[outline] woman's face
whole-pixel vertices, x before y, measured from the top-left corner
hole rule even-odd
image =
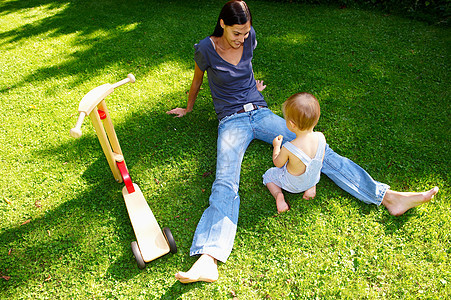
[[[225,25],[221,19],[221,24],[224,30],[223,36],[231,47],[237,49],[243,44],[245,39],[249,36],[249,34],[251,27],[250,22],[240,25],[236,24],[232,26]]]

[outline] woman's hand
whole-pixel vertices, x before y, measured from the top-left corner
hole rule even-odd
[[[266,87],[266,85],[263,85],[263,80],[256,80],[256,83],[257,89],[259,92],[263,91]]]
[[[174,117],[181,117],[185,116],[188,112],[188,110],[184,108],[176,108],[166,112],[168,114],[173,114],[177,115]]]

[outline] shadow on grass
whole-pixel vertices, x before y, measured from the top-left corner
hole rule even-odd
[[[380,130],[392,131],[397,129],[418,133],[421,122],[406,129],[398,121],[412,116],[409,109],[398,118],[385,114],[387,106],[396,111],[396,104],[385,98],[367,94],[375,93],[368,86],[377,82],[386,97],[398,70],[405,68],[401,65],[382,73],[371,60],[388,66],[391,53],[385,53],[368,28],[359,39],[356,31],[331,34],[331,40],[322,43],[314,38],[316,31],[328,28],[314,28],[296,21],[309,14],[293,16],[292,28],[279,28],[280,24],[267,18],[265,22],[274,26],[266,28],[262,21],[265,14],[260,9],[259,42],[254,65],[265,81],[278,86],[268,87],[265,95],[270,105],[277,110],[285,98],[297,91],[306,90],[319,94],[322,99],[323,119],[319,129],[328,131],[332,148],[356,161],[381,172],[380,162],[391,156],[390,151],[384,151],[387,147],[398,148],[405,145],[394,143],[382,133],[373,134]],[[167,61],[176,60],[192,68],[192,45],[211,31],[219,10],[219,3],[213,3],[210,15],[197,16],[200,1],[175,1],[186,11],[186,15],[176,14],[171,8],[175,2],[158,2],[158,9],[146,1],[129,3],[120,1],[75,1],[63,3],[54,1],[10,1],[0,6],[2,15],[23,10],[55,9],[56,13],[49,17],[0,34],[3,43],[20,42],[35,36],[54,36],[76,35],[75,44],[69,45],[77,49],[61,63],[42,68],[14,83],[10,89],[19,88],[29,83],[39,83],[50,77],[70,77],[69,88],[81,84],[91,75],[104,72],[117,63],[123,67],[124,73],[133,72],[138,79]],[[0,235],[0,241],[12,250],[11,255],[2,261],[2,269],[7,269],[9,264],[23,268],[10,271],[16,274],[9,283],[1,283],[8,288],[24,284],[29,280],[58,285],[60,278],[54,277],[46,281],[48,275],[54,272],[53,265],[68,265],[67,270],[77,269],[101,278],[104,274],[98,273],[101,265],[110,265],[104,273],[117,280],[126,280],[161,267],[169,277],[173,277],[172,262],[179,259],[178,255],[163,257],[141,272],[137,269],[129,246],[134,237],[121,194],[122,184],[115,183],[95,136],[72,141],[57,148],[48,148],[42,155],[42,159],[66,161],[70,163],[90,163],[82,178],[88,186],[82,191],[75,191],[73,196],[68,195],[66,203],[43,213],[28,224],[3,231]],[[180,256],[187,256],[196,225],[208,203],[209,192],[214,178],[216,129],[217,123],[212,112],[200,106],[193,113],[179,120],[164,114],[164,107],[159,111],[138,111],[115,126],[132,179],[140,185],[160,225],[170,227],[178,244]],[[273,203],[258,205],[243,201],[239,227],[250,230],[260,220],[274,215]],[[248,165],[259,164],[262,156],[267,157],[266,164],[270,168],[270,145],[251,144],[245,159]],[[264,189],[253,167],[244,166],[243,180],[249,180],[242,192],[242,198]],[[316,53],[327,50],[327,43],[346,44],[341,53],[329,53],[331,57],[339,58],[321,61]],[[406,219],[387,216],[382,219],[388,234],[396,232]],[[163,295],[162,300],[184,293],[192,288],[175,283]],[[412,145],[407,145],[418,155],[428,156],[435,144],[416,149],[421,138],[412,139]],[[410,153],[396,153],[397,160],[408,166],[415,163]],[[183,170],[189,167],[194,171],[169,172],[172,178],[164,178],[164,173],[157,169],[168,167]],[[380,114],[389,129],[369,121]],[[375,210],[372,206],[357,204],[362,214],[368,214]],[[437,166],[448,165],[445,155],[438,155]],[[409,63],[415,58],[402,53],[403,48],[393,48],[393,52],[399,51]],[[335,99],[341,92],[351,99],[349,103]],[[308,214],[310,206],[302,203],[299,214]],[[282,11],[272,12],[274,19],[288,16]],[[377,149],[359,146],[360,141],[373,144]],[[328,212],[322,203],[312,203],[315,208]],[[351,22],[359,23],[345,12],[340,12],[344,18],[349,17]],[[98,157],[92,165],[91,151],[96,151]],[[189,269],[191,262],[182,262],[181,268]],[[438,132],[428,120],[430,129],[423,132]],[[333,183],[328,182],[326,188],[339,190]],[[186,166],[183,161],[196,162],[197,166]],[[201,26],[183,26],[187,22],[197,23]],[[45,232],[46,224],[58,224]],[[344,83],[340,89],[333,91],[331,87]],[[419,99],[412,96],[406,106]],[[391,169],[388,174],[397,174],[399,169]],[[372,151],[363,155],[364,161],[358,159],[364,151]],[[371,112],[362,118],[361,110]],[[337,25],[337,29],[347,29],[344,25]],[[432,100],[426,107],[437,105]],[[415,179],[421,173],[408,176]],[[299,58],[294,55],[300,52],[304,53]],[[249,160],[249,153],[257,155]],[[418,93],[423,87],[415,87]],[[339,40],[344,35],[348,40]]]
[[[156,68],[162,63],[173,60],[186,61],[192,68],[192,48],[199,36],[205,35],[202,26],[196,27],[197,33],[191,31],[193,27],[182,25],[191,20],[191,16],[198,14],[199,1],[178,1],[177,5],[184,8],[172,9],[174,1],[168,2],[136,1],[132,3],[120,1],[103,0],[99,1],[40,1],[9,1],[0,6],[2,15],[22,11],[26,11],[32,15],[31,19],[41,13],[49,13],[48,17],[32,21],[22,26],[0,34],[1,44],[16,43],[39,36],[48,37],[62,37],[72,36],[70,46],[74,49],[69,57],[64,57],[60,63],[38,69],[30,75],[24,77],[7,88],[8,90],[43,81],[49,78],[59,78],[70,77],[71,81],[67,83],[67,87],[74,87],[85,82],[88,78],[100,73],[116,64],[121,64],[129,71],[139,75],[149,69]],[[187,13],[182,15],[178,14],[182,10]],[[215,20],[214,12],[211,23]],[[5,87],[0,92],[6,92]],[[47,88],[50,92],[53,87]]]
[[[150,263],[146,271],[139,271],[130,248],[130,242],[135,239],[121,192],[124,183],[116,183],[95,135],[88,136],[93,130],[90,123],[84,136],[77,140],[72,140],[55,148],[49,148],[40,154],[43,160],[54,160],[74,164],[85,163],[90,164],[81,177],[87,187],[81,191],[73,190],[74,196],[67,195],[67,201],[55,208],[46,210],[38,217],[32,218],[28,224],[3,231],[0,236],[4,248],[11,249],[11,254],[2,259],[0,270],[13,278],[7,283],[2,283],[6,289],[26,284],[28,280],[50,284],[45,279],[52,273],[52,282],[61,283],[61,279],[55,273],[53,265],[65,264],[76,270],[95,273],[105,268],[101,265],[109,265],[104,275],[119,280],[127,280],[154,268],[167,268],[168,260],[171,254]],[[156,114],[152,112],[143,112],[126,119],[123,123],[115,126],[132,180],[140,185],[147,201],[161,227],[169,227],[174,235],[181,255],[185,255],[201,212],[208,203],[208,192],[193,189],[189,181],[196,181],[195,187],[204,180],[206,186],[210,186],[214,175],[202,176],[205,170],[200,168],[215,166],[215,156],[205,156],[204,150],[214,154],[215,143],[207,144],[215,140],[216,120],[210,121],[193,116],[177,120],[177,124],[173,124],[173,117],[165,114]],[[175,162],[183,160],[184,153],[197,153],[200,148],[203,154],[199,156],[200,161],[208,158],[208,162],[200,162],[196,169],[196,178],[191,179],[191,173],[179,171]],[[175,172],[170,170],[171,178],[164,178],[151,174],[152,178],[144,178],[142,173],[133,172],[137,165],[146,169],[175,168]],[[206,131],[202,139],[192,140],[182,138],[200,129]],[[170,265],[166,276],[172,277],[175,272]],[[170,187],[160,186],[169,181]],[[98,158],[91,164],[93,156]],[[179,129],[174,132],[174,125]],[[14,266],[14,270],[7,266]],[[42,228],[48,228],[47,232]]]
[[[177,281],[177,282],[172,285],[159,299],[162,300],[170,300],[175,299],[173,300],[180,299],[186,293],[187,293],[191,290],[197,288],[198,285],[210,284],[209,283],[205,283],[199,282],[201,283],[187,284],[183,284]]]
[[[135,239],[121,193],[123,185],[115,182],[96,136],[91,134],[93,129],[89,121],[83,137],[55,148],[49,148],[41,154],[42,160],[55,160],[71,164],[90,163],[81,177],[87,186],[85,191],[74,191],[74,197],[68,196],[65,203],[33,220],[29,224],[1,232],[0,238],[12,251],[11,257],[1,263],[4,269],[9,265],[22,266],[23,270],[11,270],[14,276],[9,283],[4,285],[7,289],[26,284],[29,279],[34,282],[38,277],[43,284],[50,284],[46,280],[54,271],[54,265],[66,265],[74,269],[94,274],[104,265],[108,266],[103,274],[98,274],[100,280],[105,276],[118,281],[127,281],[145,272],[159,274],[171,279],[177,270],[174,266],[181,256],[188,256],[193,234],[202,213],[208,204],[209,193],[214,177],[217,122],[212,114],[200,109],[182,119],[174,118],[161,111],[144,111],[131,114],[115,127],[132,180],[140,186],[161,227],[167,226],[171,229],[180,250],[177,255],[168,255],[150,263],[145,271],[138,270],[129,243]],[[261,174],[265,168],[259,157],[266,154],[269,163],[270,145],[260,142],[253,142],[245,157],[242,180],[248,181],[240,195],[244,199],[266,188],[261,184],[260,175],[255,176],[255,164],[261,164]],[[256,223],[273,216],[275,212],[272,199],[268,192],[267,202],[257,206],[249,201],[242,201],[242,212],[240,216],[239,230],[252,230]],[[165,178],[146,170],[183,167],[176,162],[187,160],[187,154],[190,162],[197,161],[197,166],[192,166],[193,172],[184,171],[170,172],[172,178]],[[175,282],[160,298],[169,299],[175,296],[180,297],[195,287]],[[308,214],[312,208],[327,212],[324,203],[295,203],[300,215]],[[368,213],[376,208],[363,204],[357,204],[362,213]],[[191,262],[183,262],[179,268],[184,271],[190,268]],[[51,284],[60,284],[63,279],[53,275]],[[53,224],[49,234],[42,231],[46,224]],[[346,195],[329,181],[326,188],[336,189]],[[29,237],[41,237],[30,243]],[[93,152],[96,160],[91,164]],[[94,232],[97,227],[105,231]],[[167,181],[168,186],[158,187]],[[201,191],[198,187],[205,187],[205,191]],[[29,246],[20,246],[25,242]],[[72,283],[64,282],[66,286]]]

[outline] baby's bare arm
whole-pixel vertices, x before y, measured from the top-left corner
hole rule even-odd
[[[283,137],[284,136],[280,135],[273,140],[273,147],[274,145],[273,154],[273,162],[275,166],[280,168],[284,166],[288,159],[288,152],[285,148],[281,148]]]

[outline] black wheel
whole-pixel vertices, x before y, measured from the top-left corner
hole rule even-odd
[[[131,248],[139,269],[144,269],[146,265],[142,257],[141,253],[139,249],[139,247],[136,241],[133,241],[131,244]]]
[[[177,253],[177,247],[175,241],[169,228],[165,227],[163,228],[163,232],[167,242],[168,242],[170,248],[170,252],[174,254]]]

